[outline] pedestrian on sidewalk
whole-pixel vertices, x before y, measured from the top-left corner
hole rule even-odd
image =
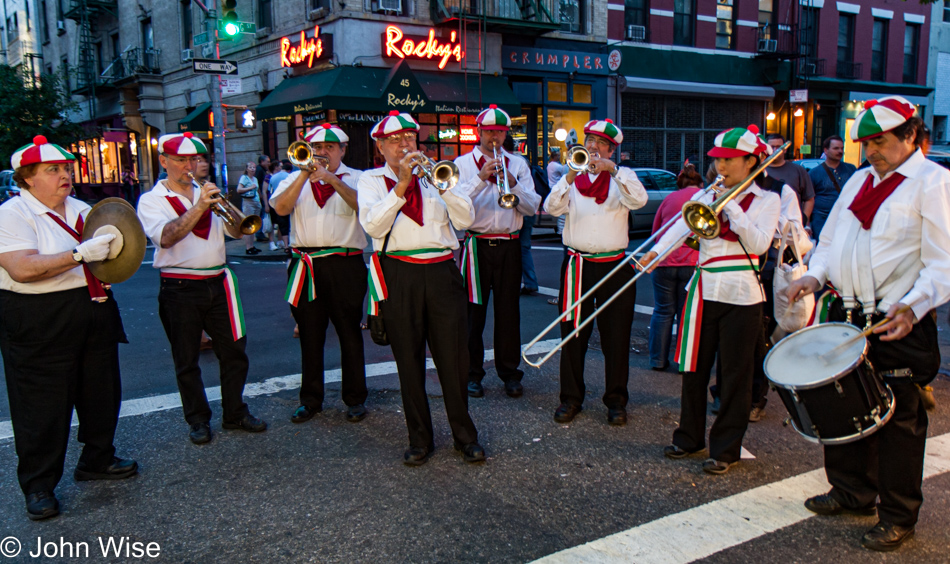
[[[252,162],[248,162],[243,173],[238,182],[237,193],[241,195],[242,199],[242,212],[245,216],[256,215],[260,216],[262,209],[260,197],[260,188],[255,174],[257,170],[257,166]],[[247,234],[243,235],[247,255],[254,255],[258,254],[262,251],[254,246],[254,234]]]

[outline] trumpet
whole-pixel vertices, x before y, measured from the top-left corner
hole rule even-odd
[[[588,150],[584,147],[580,145],[575,146],[570,148],[567,153],[567,166],[572,170],[578,173],[588,171],[591,156]]]
[[[497,179],[497,184],[500,194],[498,201],[499,206],[505,209],[510,209],[514,208],[519,204],[520,200],[517,195],[512,193],[508,184],[508,172],[504,157],[504,152],[502,152],[501,166],[502,177]],[[497,147],[493,144],[493,157],[498,160],[498,154]]]
[[[313,167],[314,162],[319,162],[322,167],[327,168],[330,162],[327,157],[316,155],[311,144],[305,141],[299,140],[290,144],[287,150],[288,160],[295,166],[302,169],[309,169]]]
[[[214,213],[220,217],[229,227],[237,227],[243,235],[251,235],[257,232],[261,227],[263,223],[261,217],[257,215],[252,215],[246,216],[220,193],[216,195],[216,201],[211,208]],[[196,184],[198,182],[193,173],[189,172],[188,175]]]
[[[425,178],[436,188],[441,191],[451,190],[457,183],[459,179],[459,170],[453,161],[445,160],[437,162],[420,152],[423,161],[417,165],[419,170],[416,174],[421,178]],[[403,149],[402,153],[404,156],[409,153],[409,149]]]

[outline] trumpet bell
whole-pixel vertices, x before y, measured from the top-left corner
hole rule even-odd
[[[452,161],[445,160],[437,163],[429,170],[424,168],[426,175],[435,187],[441,191],[450,190],[456,185],[459,179],[459,171],[457,165]]]
[[[503,194],[499,197],[498,202],[499,206],[505,209],[512,209],[516,207],[521,202],[517,195],[509,192]]]
[[[291,143],[287,150],[287,157],[294,166],[301,168],[308,166],[313,158],[313,153],[311,145],[304,141],[296,141]]]
[[[572,170],[576,172],[581,172],[586,171],[589,165],[590,157],[590,153],[582,146],[578,145],[571,148],[567,154],[567,166]]]

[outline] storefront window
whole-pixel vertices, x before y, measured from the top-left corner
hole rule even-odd
[[[583,142],[584,137],[583,130],[584,126],[590,119],[590,112],[586,110],[575,110],[547,109],[548,133],[548,149],[559,148],[563,157],[565,151],[569,146]],[[543,154],[542,138],[538,138],[538,155]],[[539,115],[538,132],[542,131],[542,117]]]
[[[567,83],[550,81],[548,84],[548,100],[552,102],[567,102]]]
[[[575,103],[592,104],[592,86],[588,84],[573,84],[573,102]]]
[[[446,114],[419,114],[417,118],[421,127],[419,140],[420,148],[426,155],[435,160],[452,160],[471,151],[478,144],[478,139],[475,120],[476,116],[470,115]]]

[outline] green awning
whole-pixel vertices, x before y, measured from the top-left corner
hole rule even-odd
[[[194,132],[199,131],[212,131],[210,113],[211,103],[203,103],[198,106],[181,120],[179,121],[178,126],[179,132],[183,132],[190,131]]]
[[[316,113],[332,109],[341,111],[385,113],[391,110],[413,113],[476,113],[492,102],[513,115],[520,115],[520,105],[504,78],[485,75],[481,76],[481,96],[479,89],[479,78],[477,74],[468,74],[413,71],[401,60],[394,68],[340,67],[322,72],[284,80],[257,107],[258,119],[289,119],[292,115]]]

